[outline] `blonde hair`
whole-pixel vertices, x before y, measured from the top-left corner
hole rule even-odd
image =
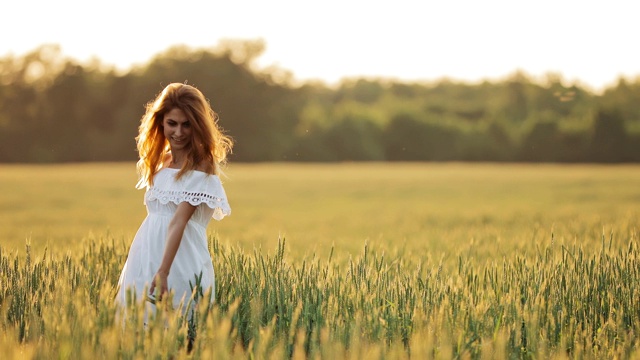
[[[223,134],[217,123],[218,117],[201,91],[192,86],[180,83],[171,83],[154,100],[146,104],[146,111],[142,118],[139,128],[139,133],[136,139],[139,158],[137,165],[139,179],[136,188],[144,188],[153,185],[153,176],[164,166],[164,161],[170,152],[170,147],[163,130],[163,119],[165,114],[175,108],[182,110],[189,121],[192,131],[192,137],[187,157],[176,177],[179,178],[188,171],[199,169],[211,174],[219,174],[221,165],[226,163],[227,156],[231,151],[233,143],[231,138]]]

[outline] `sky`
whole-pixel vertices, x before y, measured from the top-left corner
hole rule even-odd
[[[391,1],[329,0],[318,1],[290,0],[178,1],[122,0],[97,1],[85,0],[16,0],[0,5],[0,56],[24,54],[44,44],[60,44],[63,55],[84,61],[96,56],[103,62],[125,70],[136,64],[143,64],[173,45],[183,44],[194,48],[215,47],[221,39],[253,40],[262,39],[267,47],[257,63],[262,67],[275,66],[289,70],[297,80],[319,80],[336,84],[341,78],[380,77],[409,81],[431,81],[447,78],[462,81],[498,80],[519,70],[541,80],[548,73],[560,74],[567,82],[576,82],[596,91],[616,83],[620,76],[634,79],[640,75],[640,48],[637,44],[640,31],[640,1],[548,0],[527,1],[509,0],[395,0]]]

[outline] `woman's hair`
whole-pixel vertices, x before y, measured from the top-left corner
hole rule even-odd
[[[153,185],[153,177],[162,168],[164,161],[170,150],[169,143],[164,134],[163,125],[164,115],[175,108],[182,110],[187,118],[192,130],[192,137],[189,143],[188,154],[180,170],[176,176],[180,178],[186,171],[199,169],[211,174],[218,174],[221,166],[226,162],[227,154],[231,152],[233,143],[230,137],[224,135],[217,125],[218,117],[201,91],[192,86],[180,83],[172,83],[165,87],[155,100],[146,104],[146,111],[142,118],[139,128],[139,134],[136,138],[139,157],[137,164],[139,179],[136,188],[142,188]]]

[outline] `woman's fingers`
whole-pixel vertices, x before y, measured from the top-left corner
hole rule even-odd
[[[166,293],[168,292],[167,278],[159,274],[156,274],[153,279],[150,285],[149,291],[149,295],[153,295],[157,287],[159,291],[158,297],[157,295],[158,300],[161,300],[162,296]]]

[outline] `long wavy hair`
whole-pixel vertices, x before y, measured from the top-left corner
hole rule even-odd
[[[139,134],[136,138],[139,157],[137,164],[139,179],[136,188],[144,188],[153,185],[153,177],[164,165],[165,159],[170,155],[170,148],[169,143],[164,134],[163,123],[164,115],[175,108],[182,110],[189,121],[192,131],[192,136],[185,161],[176,177],[180,178],[189,170],[201,169],[210,174],[219,174],[221,166],[226,163],[227,156],[231,151],[233,144],[232,139],[224,134],[218,126],[218,117],[201,91],[192,86],[180,83],[171,83],[152,101],[146,104],[146,111],[142,118],[139,128]]]

